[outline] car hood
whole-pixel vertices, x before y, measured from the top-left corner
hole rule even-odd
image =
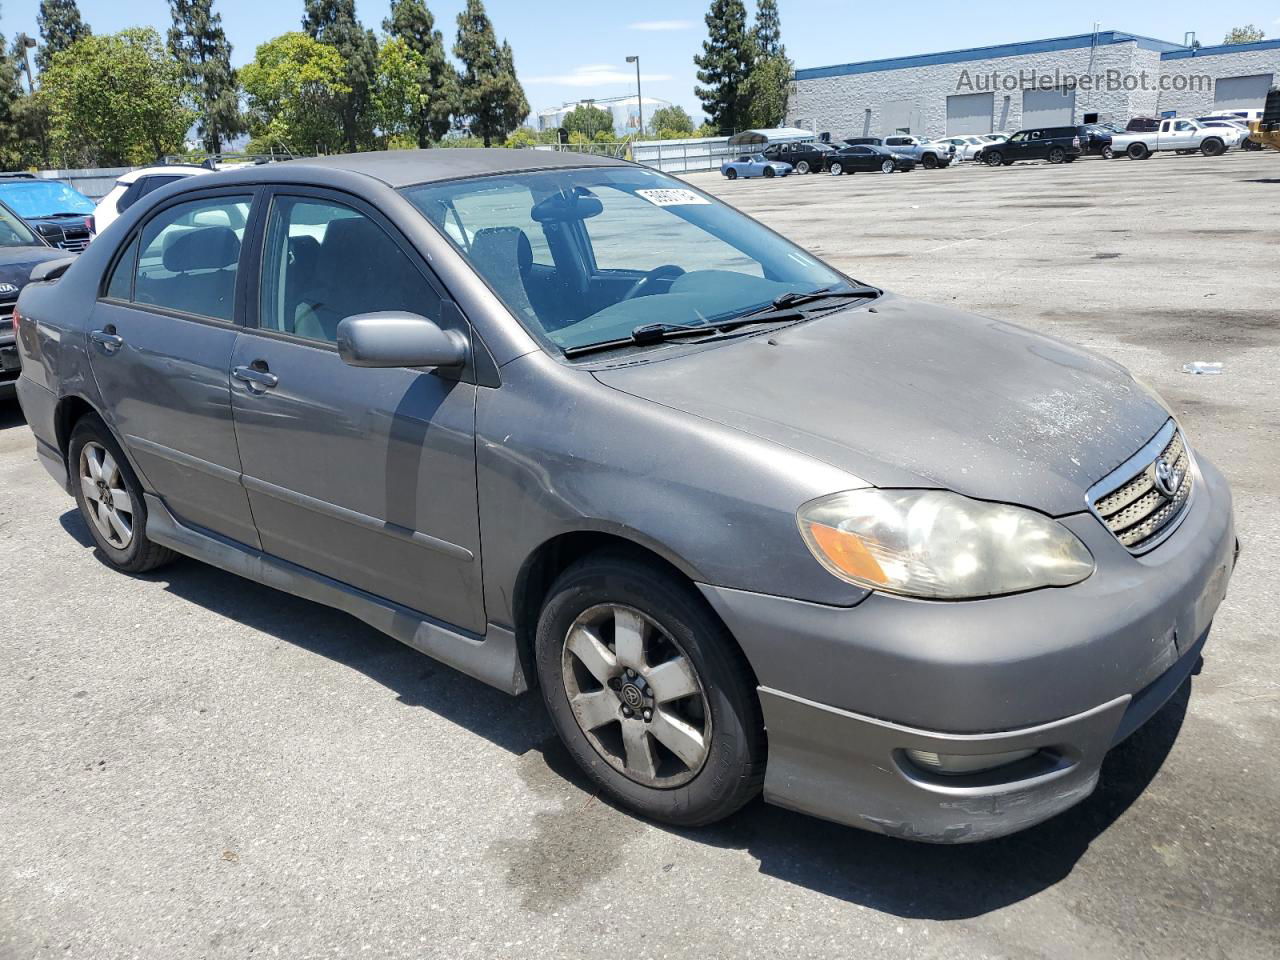
[[[39,263],[51,260],[65,259],[75,255],[63,250],[46,246],[0,246],[0,283],[10,283],[21,288],[29,281],[31,269]]]
[[[742,430],[844,469],[874,485],[943,487],[976,498],[1023,504],[1057,516],[1084,510],[1084,491],[1136,452],[1169,418],[1166,408],[1118,365],[1084,350],[1000,321],[886,294],[872,306],[847,309],[764,336],[725,342],[652,362],[596,370],[597,379],[615,389]]]

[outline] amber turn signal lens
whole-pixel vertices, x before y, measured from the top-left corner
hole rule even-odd
[[[880,565],[868,550],[861,539],[855,534],[817,523],[809,525],[809,531],[815,542],[831,562],[849,575],[865,581],[882,584],[886,583],[887,579]]]

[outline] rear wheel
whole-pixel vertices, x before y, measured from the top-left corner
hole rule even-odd
[[[1126,152],[1130,159],[1138,160],[1145,159],[1150,153],[1146,145],[1140,142],[1136,142],[1129,145]]]
[[[1217,138],[1212,137],[1203,141],[1200,147],[1201,152],[1206,156],[1212,157],[1222,155],[1226,149],[1225,142]]]
[[[1048,154],[1048,161],[1052,164],[1060,164],[1064,162],[1066,158],[1066,151],[1061,147],[1052,147]]]
[[[125,457],[101,419],[91,413],[82,418],[73,429],[68,450],[68,464],[73,472],[74,496],[81,513],[100,552],[110,565],[124,572],[139,573],[155,569],[176,557],[173,552],[150,541],[146,534],[146,513],[142,488]]]
[[[727,631],[690,586],[627,550],[595,553],[573,565],[556,581],[539,618],[536,641],[537,668],[543,696],[556,730],[581,769],[604,791],[627,808],[647,817],[687,826],[707,824],[733,813],[759,791],[766,759],[763,725],[749,670]]]
[[[799,160],[795,167],[795,172],[799,174],[808,174],[811,168],[809,162],[805,160]]]

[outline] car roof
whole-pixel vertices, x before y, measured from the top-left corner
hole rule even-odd
[[[199,175],[212,172],[208,168],[196,165],[178,164],[158,164],[150,166],[142,167],[129,171],[117,177],[116,183],[132,183],[145,176]]]
[[[395,188],[431,182],[490,174],[522,172],[589,166],[626,166],[628,161],[595,155],[547,150],[490,148],[435,148],[431,149],[379,151],[292,160],[285,166],[296,169],[301,167],[337,169],[369,176]]]

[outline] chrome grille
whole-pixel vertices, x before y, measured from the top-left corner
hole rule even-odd
[[[89,237],[86,233],[83,237],[75,237],[67,236],[55,245],[60,248],[72,252],[79,253],[86,249],[89,243]]]
[[[1183,515],[1194,488],[1190,453],[1174,421],[1170,420],[1160,432],[1132,458],[1089,490],[1087,500],[1092,511],[1122,545],[1134,553],[1142,553],[1155,547],[1173,532]],[[1159,470],[1165,473],[1164,486],[1157,479]]]

